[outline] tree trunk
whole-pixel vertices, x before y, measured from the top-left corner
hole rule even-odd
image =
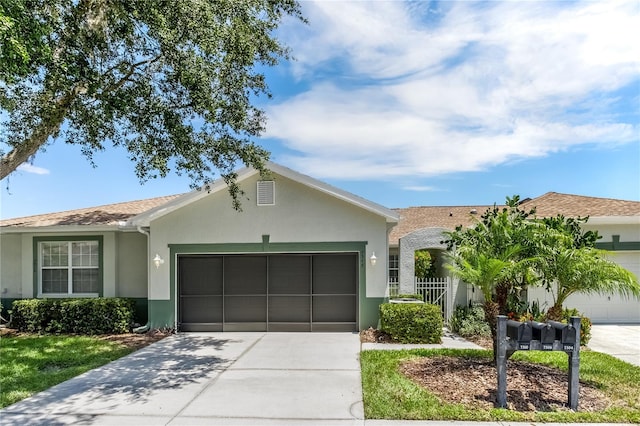
[[[485,300],[484,305],[485,319],[490,326],[491,333],[492,337],[493,345],[494,361],[497,354],[497,316],[499,313],[499,307],[497,303],[491,300]]]
[[[497,284],[495,289],[496,293],[496,301],[498,308],[498,313],[503,315],[507,315],[507,304],[509,293],[511,288],[511,284],[507,282],[502,282]]]
[[[563,319],[563,309],[562,305],[555,304],[550,308],[548,310],[546,314],[546,318],[547,320],[560,321]]]
[[[54,101],[52,106],[48,113],[42,119],[40,123],[32,132],[31,136],[16,146],[0,160],[0,179],[3,179],[15,170],[19,166],[27,161],[45,144],[49,137],[58,131],[64,121],[71,104],[77,97],[80,94],[86,91],[82,86],[76,86],[61,97]],[[40,102],[48,102],[45,96]]]

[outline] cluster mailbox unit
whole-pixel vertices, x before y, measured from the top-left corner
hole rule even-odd
[[[580,321],[580,317],[571,317],[569,324],[553,321],[543,323],[532,321],[523,322],[508,320],[506,316],[497,315],[497,350],[496,363],[498,384],[497,395],[497,402],[499,407],[506,408],[507,366],[507,360],[516,350],[562,351],[568,354],[569,366],[568,395],[568,404],[571,409],[578,410],[579,382]]]

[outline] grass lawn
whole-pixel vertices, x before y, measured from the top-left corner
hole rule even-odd
[[[66,380],[126,355],[134,350],[122,344],[106,341],[99,338],[82,336],[32,335],[23,336],[1,336],[0,341],[0,408],[5,407]]]
[[[634,366],[602,353],[586,351],[580,353],[580,379],[596,387],[613,401],[623,401],[623,407],[611,408],[598,412],[574,412],[567,410],[544,412],[540,411],[522,412],[498,408],[488,409],[471,408],[464,405],[447,403],[425,389],[411,381],[398,371],[398,367],[401,362],[412,358],[443,355],[458,357],[492,357],[491,351],[481,350],[455,350],[451,349],[429,350],[416,349],[397,351],[365,351],[361,353],[361,361],[365,417],[369,419],[397,419],[495,421],[579,422],[640,423],[640,367]],[[567,355],[561,352],[519,351],[510,359],[543,364],[567,371]]]

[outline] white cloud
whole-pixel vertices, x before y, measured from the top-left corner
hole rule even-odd
[[[41,167],[35,166],[31,164],[27,163],[24,163],[19,166],[18,166],[17,170],[23,171],[23,172],[35,174],[40,175],[47,175],[51,172],[49,170]]]
[[[419,192],[429,192],[438,191],[438,189],[432,186],[406,186],[402,188],[403,190]]]
[[[544,156],[586,144],[606,146],[637,141],[640,127],[617,119],[617,106],[621,101],[632,102],[623,89],[638,83],[640,72],[640,44],[631,41],[640,39],[640,11],[635,1],[569,3],[565,2],[445,2],[442,10],[431,11],[426,3],[382,2],[304,2],[310,27],[284,29],[298,61],[294,63],[296,76],[312,81],[309,90],[267,108],[269,119],[266,136],[282,140],[291,153],[279,159],[318,177],[364,179],[398,176],[430,176],[452,172],[480,170],[515,159]]]

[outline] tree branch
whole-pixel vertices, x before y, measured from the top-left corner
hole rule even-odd
[[[157,55],[155,57],[129,65],[129,68],[126,74],[117,81],[107,87],[101,91],[102,94],[110,92],[115,91],[122,87],[136,71],[140,66],[150,64],[159,60],[161,56]],[[114,67],[110,70],[106,72],[109,72],[117,67]]]
[[[46,142],[49,137],[59,130],[64,121],[71,104],[79,95],[86,92],[86,87],[82,85],[76,85],[68,92],[53,102],[53,106],[48,114],[41,120],[39,125],[33,131],[30,137],[15,147],[0,160],[0,179],[3,179],[11,173],[21,164],[25,162],[39,150]]]

